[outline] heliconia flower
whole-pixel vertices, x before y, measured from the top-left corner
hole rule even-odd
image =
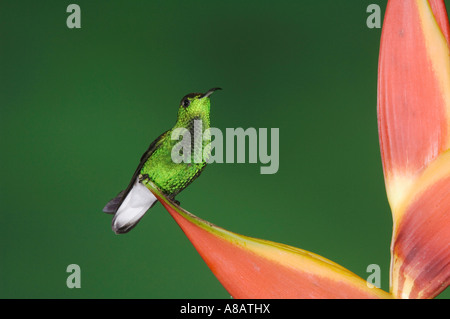
[[[395,298],[432,298],[448,287],[450,279],[450,79],[449,21],[443,0],[389,0],[386,11],[381,40],[379,63],[378,88],[378,120],[380,144],[387,193],[393,216],[393,231],[391,247],[391,257],[390,290]]]
[[[343,267],[320,256],[294,247],[265,240],[257,239],[237,234],[216,226],[195,216],[168,200],[151,181],[146,185],[164,206],[178,224],[217,278],[233,298],[242,298],[249,299],[262,298],[269,299],[282,298],[286,299],[303,298],[391,298],[390,294],[375,287],[369,287],[366,281]]]

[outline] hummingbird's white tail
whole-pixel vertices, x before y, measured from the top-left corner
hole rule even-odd
[[[146,212],[149,209],[157,202],[157,199],[148,188],[139,182],[139,178],[137,178],[133,186],[126,196],[117,210],[112,221],[112,229],[117,234],[125,233],[132,229],[136,225]],[[118,196],[125,195],[120,192]]]

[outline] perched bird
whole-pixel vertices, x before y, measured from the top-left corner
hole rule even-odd
[[[197,154],[203,154],[203,148],[210,146],[211,136],[203,133],[210,128],[210,95],[220,88],[214,88],[204,93],[192,93],[183,97],[180,103],[177,120],[173,128],[165,132],[152,142],[147,150],[142,156],[139,164],[127,188],[119,193],[116,197],[108,202],[102,212],[113,214],[112,229],[117,234],[126,233],[136,225],[146,212],[150,208],[156,203],[157,199],[144,184],[149,179],[167,196],[176,202],[175,197],[201,174],[207,163],[207,158],[202,155],[199,159]],[[187,130],[191,138],[189,142],[190,153],[183,154],[184,148],[180,150],[181,155],[187,156],[188,161],[177,162],[173,160],[172,153],[179,141],[171,136],[177,131]],[[199,143],[194,141],[194,135],[203,135]]]

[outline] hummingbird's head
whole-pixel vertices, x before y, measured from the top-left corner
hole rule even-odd
[[[209,121],[210,107],[210,95],[221,88],[214,88],[209,90],[205,93],[192,93],[188,94],[181,99],[178,114],[178,120],[179,124],[186,124],[193,119],[200,119]]]

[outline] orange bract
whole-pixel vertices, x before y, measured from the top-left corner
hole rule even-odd
[[[449,157],[447,151],[450,145],[450,75],[449,26],[444,2],[436,0],[416,0],[412,1],[390,0],[387,7],[381,41],[378,86],[378,116],[380,143],[387,193],[393,216],[394,228],[391,249],[392,254],[391,269],[391,291],[396,297],[409,298],[432,298],[448,286],[450,275],[450,260],[449,245],[450,239]]]
[[[377,288],[369,288],[365,280],[339,265],[320,256],[297,248],[273,242],[240,235],[216,226],[193,215],[169,201],[153,184],[149,183],[148,187],[169,212],[181,228],[220,282],[234,298],[266,298],[270,299],[281,298],[289,299],[302,298],[391,298],[389,294]]]

